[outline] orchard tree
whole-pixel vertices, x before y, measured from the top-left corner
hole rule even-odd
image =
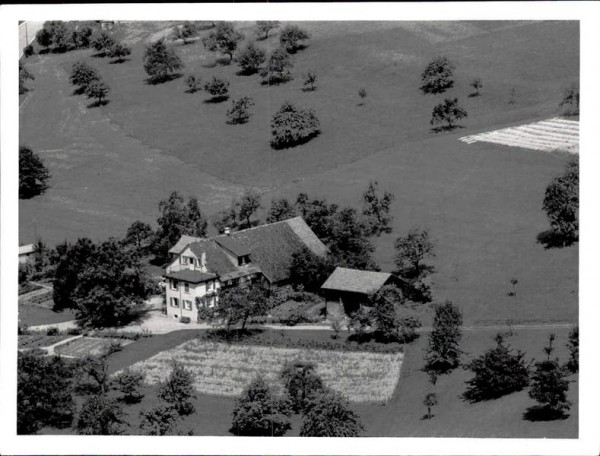
[[[75,428],[78,434],[87,435],[118,435],[123,433],[126,422],[121,405],[115,400],[104,394],[90,396],[83,404],[75,424]]]
[[[300,437],[358,437],[364,429],[363,425],[358,414],[350,408],[349,402],[345,397],[338,393],[327,389],[321,389],[311,396],[307,404],[303,413],[303,420],[300,431]]]
[[[232,105],[231,109],[227,110],[226,115],[227,119],[227,123],[234,125],[239,124],[243,124],[247,122],[251,116],[250,109],[254,104],[253,98],[248,97],[243,97],[232,101]]]
[[[562,99],[559,106],[563,109],[563,114],[567,116],[579,116],[579,99],[580,101],[579,87],[576,83],[571,86],[564,91]]]
[[[128,229],[125,237],[124,242],[127,245],[133,245],[138,252],[143,252],[149,245],[154,233],[150,225],[144,222],[138,220],[133,222]]]
[[[240,328],[243,332],[250,317],[265,315],[268,310],[268,304],[265,291],[259,285],[252,285],[248,287],[237,287],[229,288],[220,293],[217,305],[213,308],[203,310],[204,315],[210,320],[216,323],[223,325],[228,331],[237,324],[241,324]]]
[[[197,237],[206,237],[207,222],[199,208],[197,199],[191,196],[186,202],[183,196],[179,192],[175,191],[167,199],[160,202],[159,207],[160,216],[157,220],[158,228],[152,248],[156,256],[161,259],[168,259],[168,250],[177,243],[180,238],[184,234]]]
[[[414,228],[408,232],[407,236],[401,236],[397,238],[394,245],[395,251],[395,263],[402,276],[407,279],[416,279],[426,273],[428,269],[421,263],[426,257],[435,257],[435,247],[427,230],[421,230]]]
[[[291,68],[293,68],[293,63],[291,55],[283,48],[277,48],[271,55],[266,65],[259,74],[263,79],[263,84],[273,85],[283,83],[292,80]]]
[[[108,52],[109,57],[116,59],[116,62],[120,63],[124,61],[124,57],[125,57],[131,54],[131,49],[127,46],[120,43],[116,43]]]
[[[89,238],[79,238],[75,244],[64,243],[60,244],[56,247],[56,257],[54,261],[56,265],[53,284],[53,295],[54,309],[58,310],[77,307],[74,298],[75,290],[78,285],[78,275],[91,264],[96,253],[97,247]]]
[[[30,44],[29,44],[23,48],[23,55],[27,58],[33,55],[34,53],[34,49],[32,45]]]
[[[85,94],[90,98],[97,99],[96,105],[99,106],[103,103],[103,99],[105,99],[110,91],[110,87],[106,83],[100,79],[97,79],[92,81],[86,86],[85,90]]]
[[[320,122],[313,110],[298,107],[286,101],[273,116],[271,123],[271,131],[272,135],[271,142],[271,146],[276,149],[289,148],[305,143],[320,133]]]
[[[378,271],[379,267],[373,257],[374,247],[370,239],[370,228],[363,218],[359,216],[354,208],[347,207],[337,212],[333,218],[332,234],[328,246],[336,264],[347,268]]]
[[[303,83],[304,87],[303,91],[312,91],[316,90],[317,75],[315,71],[309,70],[305,76],[304,79]]]
[[[441,103],[434,107],[430,124],[433,125],[441,123],[447,123],[447,128],[451,129],[455,127],[455,123],[467,117],[468,115],[467,111],[458,104],[458,99],[456,98],[450,99],[446,98],[443,103]]]
[[[211,95],[214,101],[222,101],[228,98],[229,83],[226,79],[213,76],[213,78],[205,83],[204,90]]]
[[[336,203],[329,204],[326,199],[312,199],[305,193],[299,193],[295,203],[298,213],[305,221],[311,229],[326,245],[330,245],[334,241],[333,236],[334,221],[339,208]]]
[[[275,199],[271,201],[271,205],[266,218],[266,223],[272,223],[289,219],[297,216],[296,207],[285,198],[281,198],[279,199]]]
[[[321,256],[316,254],[309,249],[305,247],[292,254],[290,265],[290,283],[297,289],[301,286],[307,291],[315,292],[319,290],[322,285],[335,268],[333,261],[329,256]]]
[[[427,408],[426,420],[427,419],[431,419],[433,416],[431,412],[432,408],[438,405],[438,401],[437,394],[435,393],[428,393],[425,397],[423,403]]]
[[[481,90],[483,86],[481,78],[474,78],[470,84],[470,85],[474,90],[475,92],[471,95],[474,96],[480,96],[481,92]]]
[[[101,56],[106,56],[110,51],[116,44],[115,40],[105,31],[100,31],[97,35],[93,37],[90,44]]]
[[[554,350],[553,343],[556,335],[552,334],[549,337],[549,345],[543,349],[547,355],[547,359],[536,363],[534,370],[531,376],[531,387],[528,395],[533,399],[538,402],[538,409],[534,412],[530,409],[528,415],[535,413],[542,416],[546,419],[555,419],[564,418],[571,405],[567,399],[567,395],[569,387],[569,382],[566,377],[568,373],[559,363],[558,359],[550,359]]]
[[[17,431],[18,435],[35,433],[44,426],[50,426],[63,428],[71,425],[75,410],[75,403],[73,397],[74,387],[73,370],[65,360],[58,356],[51,357],[36,355],[25,352],[19,352],[17,359]]]
[[[291,411],[285,402],[276,398],[263,378],[258,376],[247,387],[236,401],[234,406],[231,432],[239,436],[282,436],[291,428],[290,419]]]
[[[551,228],[558,242],[563,246],[569,245],[575,242],[578,238],[579,225],[578,224],[579,202],[579,165],[577,160],[573,160],[567,164],[565,172],[560,176],[553,179],[546,189],[542,207],[550,221]]]
[[[50,31],[52,35],[52,41],[54,44],[54,50],[57,52],[64,52],[68,49],[69,45],[69,32],[64,22],[60,21],[51,21]]]
[[[359,98],[360,96],[361,102],[359,103],[359,107],[360,106],[364,105],[364,100],[365,100],[367,96],[367,92],[365,88],[360,88],[358,92]]]
[[[375,326],[377,332],[383,340],[390,341],[398,341],[402,343],[411,342],[410,338],[414,339],[416,336],[416,331],[412,334],[408,334],[406,330],[401,334],[402,321],[397,312],[397,307],[405,303],[405,299],[401,290],[394,285],[389,284],[383,286],[380,290],[370,296],[369,301],[372,308],[370,314],[372,326]]]
[[[93,31],[90,27],[85,26],[78,30],[74,30],[72,33],[71,38],[76,48],[87,48],[90,46],[90,42]]]
[[[394,194],[385,191],[380,195],[377,181],[370,181],[367,189],[363,194],[363,207],[362,214],[370,220],[371,228],[371,234],[378,236],[384,233],[390,233],[392,230],[392,225],[393,217],[390,215],[391,205],[395,198]]]
[[[429,93],[434,94],[442,93],[454,86],[453,74],[454,66],[446,57],[438,57],[430,62],[422,73],[421,78],[422,86],[420,88],[425,95]]]
[[[229,55],[231,61],[233,60],[233,56],[240,42],[244,39],[244,35],[237,31],[232,23],[228,22],[220,22],[203,40],[204,47],[212,52],[220,52],[223,54]]]
[[[74,85],[79,87],[79,90],[84,91],[87,87],[92,81],[96,81],[100,79],[98,72],[95,68],[81,61],[76,61],[72,66],[71,72],[69,78],[70,82]]]
[[[202,89],[202,80],[201,76],[192,75],[188,75],[185,80],[185,83],[188,88],[187,92],[192,93],[194,93]]]
[[[193,377],[190,371],[186,370],[181,363],[174,362],[171,373],[167,379],[159,384],[158,395],[159,399],[174,407],[179,415],[189,415],[195,412],[195,408],[192,402],[196,397],[195,391],[193,387]]]
[[[256,24],[256,29],[257,33],[259,36],[263,36],[263,39],[267,39],[270,31],[275,29],[279,27],[280,25],[279,21],[257,21]]]
[[[428,344],[425,358],[427,370],[434,371],[438,373],[447,373],[460,365],[460,357],[462,353],[460,347],[460,343],[462,336],[462,332],[461,328],[463,320],[462,313],[459,308],[447,299],[444,304],[435,306],[435,312],[433,320],[433,328],[429,336]]]
[[[261,197],[259,193],[249,188],[242,196],[240,200],[239,207],[238,218],[240,222],[245,221],[248,228],[252,227],[251,226],[251,218],[261,206]]]
[[[495,399],[511,393],[523,390],[529,383],[529,370],[524,359],[525,353],[513,350],[505,344],[503,335],[499,333],[495,339],[497,345],[463,367],[473,372],[473,377],[466,382],[468,387],[464,395],[465,398],[472,402]]]
[[[227,227],[231,230],[235,230],[238,226],[238,216],[239,202],[234,200],[228,208],[221,211],[214,216],[212,220],[212,223],[219,233],[223,233]]]
[[[292,363],[287,361],[280,374],[280,378],[283,380],[285,389],[292,409],[295,413],[301,413],[308,404],[309,398],[324,387],[322,379],[316,374],[314,364],[310,363],[298,362]]]
[[[176,38],[182,40],[183,44],[187,46],[188,42],[187,39],[193,36],[197,33],[197,29],[196,25],[191,22],[186,21],[182,24],[175,26],[173,30],[174,34]]]
[[[251,43],[239,54],[236,60],[241,69],[243,74],[250,75],[258,72],[262,64],[265,62],[266,58],[265,52],[261,49],[256,47]]]
[[[184,67],[183,63],[174,50],[170,48],[165,44],[164,39],[150,43],[147,47],[143,58],[144,68],[152,83],[163,82],[169,79],[174,72]]]
[[[568,342],[567,347],[569,351],[569,359],[565,367],[572,373],[577,373],[579,369],[579,329],[577,324],[570,330],[568,337]]]
[[[285,49],[290,53],[294,53],[298,50],[302,49],[306,46],[303,42],[310,38],[307,32],[296,25],[287,25],[280,31],[280,46]]]
[[[25,146],[19,146],[19,199],[29,199],[35,196],[40,195],[48,188],[48,181],[50,178],[50,174],[47,168],[37,154],[36,154],[29,148]]]

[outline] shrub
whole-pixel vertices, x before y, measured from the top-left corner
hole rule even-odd
[[[351,409],[349,402],[345,397],[338,393],[330,390],[322,389],[315,394],[311,396],[303,413],[303,420],[300,432],[300,437],[357,437],[365,429],[358,414]]]
[[[128,46],[118,43],[116,43],[108,52],[108,54],[111,58],[115,58],[118,63],[123,62],[123,58],[131,54],[131,50]]]
[[[229,83],[226,79],[218,78],[215,76],[213,76],[212,80],[207,81],[204,86],[204,90],[212,96],[214,101],[222,100],[226,99],[228,93],[229,87]]]
[[[179,417],[176,409],[172,405],[160,404],[151,410],[149,410],[140,412],[141,422],[140,427],[144,434],[149,435],[158,435],[162,436],[174,433],[175,424]]]
[[[263,39],[267,39],[270,31],[276,28],[278,28],[280,23],[277,21],[258,21],[257,20],[256,25],[257,34],[260,35],[264,34]]]
[[[291,427],[289,418],[290,410],[286,403],[274,397],[266,382],[259,376],[249,384],[236,401],[233,413],[231,432],[239,436],[283,436]]]
[[[565,367],[572,373],[577,373],[579,366],[579,330],[578,325],[574,326],[569,333],[568,337],[569,343],[568,341],[567,347],[569,351],[569,359]]]
[[[483,86],[481,78],[474,78],[470,84],[470,86],[476,91],[471,95],[474,96],[479,96],[482,86]]]
[[[317,74],[313,71],[309,70],[305,76],[303,83],[305,92],[306,91],[312,91],[316,90],[316,88]]]
[[[85,401],[80,412],[76,422],[75,428],[79,434],[88,435],[117,435],[123,433],[123,425],[125,424],[123,412],[121,407],[117,401],[103,394],[99,394],[91,397]]]
[[[260,73],[260,75],[263,79],[263,84],[278,84],[286,82],[292,79],[291,71],[290,71],[293,66],[292,58],[286,50],[282,48],[278,48],[273,52],[268,61],[267,64]]]
[[[295,413],[299,413],[307,406],[309,398],[323,388],[323,384],[322,380],[315,372],[315,367],[313,364],[300,362],[292,363],[287,362],[284,366],[280,374],[280,378],[284,381],[284,385],[291,408]]]
[[[67,335],[77,336],[82,334],[82,330],[79,328],[68,328],[67,331]]]
[[[579,163],[575,160],[567,164],[567,167],[562,175],[554,178],[550,183],[546,189],[542,205],[542,207],[548,218],[557,243],[563,246],[570,245],[578,239],[579,191]]]
[[[185,80],[185,83],[188,88],[188,92],[190,93],[194,93],[202,89],[202,80],[200,76],[190,75],[189,74]]]
[[[107,54],[116,44],[113,38],[105,31],[101,31],[99,34],[92,38],[90,45],[102,56],[106,56]]]
[[[438,57],[429,63],[423,72],[421,76],[422,85],[420,89],[426,94],[430,93],[433,94],[443,93],[454,85],[453,75],[454,65],[445,57]]]
[[[113,341],[109,343],[109,344],[105,349],[103,355],[103,357],[107,357],[117,352],[119,352],[123,350],[123,345],[119,342]]]
[[[266,58],[265,53],[262,49],[255,47],[252,43],[241,52],[237,58],[237,61],[244,74],[253,74],[259,71],[261,65],[265,62]]]
[[[289,102],[284,102],[280,109],[274,115],[271,122],[272,135],[271,142],[271,146],[275,149],[292,147],[306,142],[316,136],[320,133],[320,123],[314,111],[297,107]]]
[[[579,115],[579,102],[580,98],[579,89],[578,85],[575,84],[570,87],[564,91],[562,99],[559,106],[563,109],[563,114],[567,116],[575,116]]]
[[[524,360],[525,354],[519,351],[513,352],[505,343],[502,335],[498,334],[495,339],[497,344],[495,348],[489,350],[469,363],[464,367],[473,373],[474,377],[467,381],[468,387],[464,395],[469,400],[473,402],[498,398],[505,395],[524,389],[529,384],[529,372]]]
[[[462,353],[460,346],[460,341],[462,337],[462,332],[461,328],[463,319],[461,310],[450,301],[446,300],[444,304],[435,306],[435,312],[433,322],[433,329],[429,336],[429,338],[425,360],[426,360],[426,369],[442,373],[447,372],[457,367],[460,363],[460,357]]]
[[[180,318],[180,322],[183,323],[187,324],[191,322],[191,321],[190,317],[184,316],[183,316]]]
[[[143,393],[141,393],[139,389],[143,383],[144,379],[144,375],[141,373],[132,371],[128,368],[115,377],[115,388],[123,394],[123,400],[127,403],[138,403],[143,397]]]
[[[34,53],[34,51],[33,46],[29,44],[23,48],[23,54],[26,58],[33,55]]]
[[[249,119],[251,115],[249,111],[250,107],[254,105],[253,99],[249,97],[242,97],[237,100],[233,100],[231,109],[226,112],[227,123],[232,124],[241,124],[246,123]]]
[[[100,77],[96,69],[90,66],[84,62],[78,61],[72,65],[71,73],[69,77],[70,82],[75,85],[84,90],[91,82],[99,79]]]
[[[60,335],[58,327],[48,327],[46,331],[46,335],[51,336]]]

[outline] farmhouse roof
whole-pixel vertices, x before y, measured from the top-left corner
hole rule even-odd
[[[199,271],[191,270],[181,270],[179,271],[171,272],[166,274],[166,277],[177,280],[194,283],[199,283],[207,281],[213,279],[217,278],[217,275],[212,273],[204,273]]]
[[[373,293],[380,289],[393,275],[389,273],[360,270],[337,267],[324,283],[321,288],[327,290],[344,291],[365,294]]]
[[[194,242],[202,240],[203,238],[186,235],[184,233],[178,241],[169,251],[169,253],[178,255],[182,253],[185,248],[190,244]]]
[[[25,245],[19,246],[19,255],[25,255],[33,253],[36,249],[34,244],[29,244]]]
[[[316,236],[300,216],[290,219],[231,233],[227,235],[221,235],[206,239],[183,236],[169,252],[180,254],[188,244],[193,253],[199,257],[204,252],[206,256],[206,265],[208,270],[217,274],[223,278],[236,276],[242,273],[262,272],[272,282],[279,282],[289,278],[289,272],[292,256],[295,252],[303,248],[307,248],[317,255],[322,256],[327,252],[327,248]],[[241,256],[250,254],[251,265],[238,266],[237,261],[225,251],[229,251],[236,255]]]

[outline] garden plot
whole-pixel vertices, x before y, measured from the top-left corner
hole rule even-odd
[[[200,393],[219,396],[238,396],[247,385],[260,373],[276,393],[281,393],[283,386],[279,378],[279,374],[285,362],[306,362],[315,364],[317,374],[321,376],[325,385],[345,395],[353,402],[374,403],[383,403],[391,398],[398,382],[403,358],[403,353],[386,354],[365,352],[356,352],[236,345],[202,341],[194,339],[172,349],[161,352],[154,356],[131,366],[132,370],[144,373],[146,382],[152,385],[166,379],[172,369],[173,361],[181,362],[192,374],[195,389]]]
[[[66,356],[80,358],[88,356],[97,356],[103,353],[104,350],[112,343],[119,343],[123,346],[127,345],[132,342],[130,340],[103,338],[83,337],[56,347],[55,353]]]
[[[26,335],[18,335],[18,349],[28,349],[37,348],[48,347],[62,341],[74,336],[69,335],[60,335],[50,336],[43,334],[30,334]]]
[[[557,117],[552,119],[524,125],[502,129],[464,137],[459,139],[468,144],[479,142],[486,142],[510,146],[543,151],[551,151],[560,150],[575,154],[579,151],[579,121],[569,120]]]

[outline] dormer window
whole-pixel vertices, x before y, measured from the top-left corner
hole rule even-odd
[[[238,256],[238,266],[241,266],[250,263],[250,256],[248,255]]]

